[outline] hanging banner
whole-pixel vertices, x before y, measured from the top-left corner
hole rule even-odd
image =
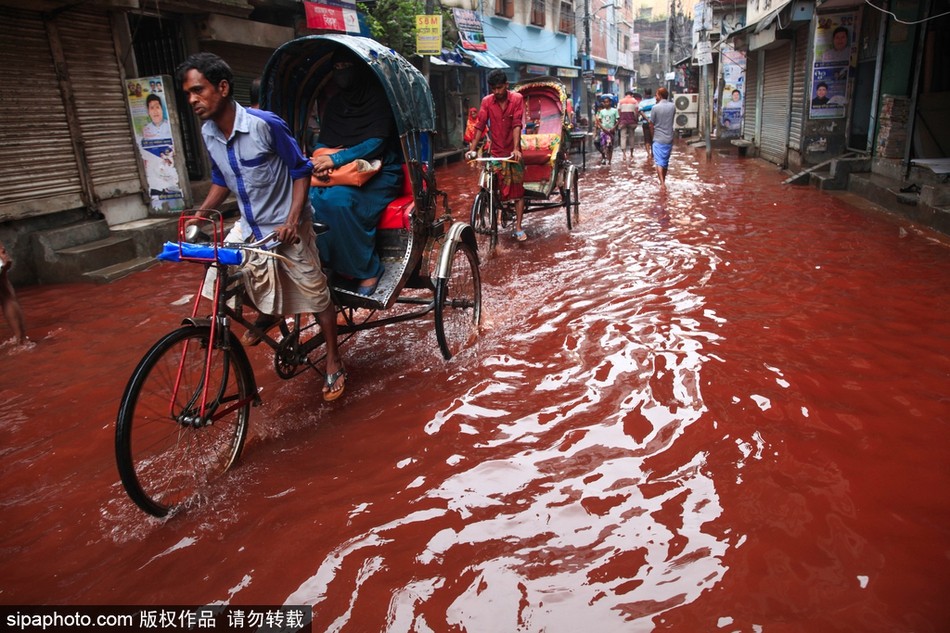
[[[720,55],[723,91],[720,125],[720,138],[738,138],[741,133],[744,112],[746,61],[745,52],[735,50],[731,44],[727,43],[721,46]]]
[[[459,34],[461,46],[466,50],[483,51],[487,51],[488,47],[484,35],[482,24],[474,10],[453,8],[453,15]]]
[[[352,9],[307,1],[303,3],[305,11],[307,27],[311,29],[315,29],[358,34],[362,33],[358,12]]]
[[[856,13],[821,14],[818,18],[815,37],[810,106],[809,117],[815,119],[845,118],[848,98],[848,82],[851,64],[855,54],[855,39]]]
[[[186,208],[185,195],[181,184],[186,181],[186,169],[184,153],[176,151],[181,145],[177,114],[174,110],[173,86],[170,77],[154,76],[126,80],[127,100],[135,138],[144,167],[152,209],[159,212],[179,212]],[[176,136],[180,139],[176,144]]]
[[[424,14],[416,16],[416,52],[421,55],[440,55],[442,50],[442,15],[436,15]]]

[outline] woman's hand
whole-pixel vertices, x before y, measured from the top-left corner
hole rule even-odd
[[[329,173],[334,167],[333,161],[329,155],[322,155],[311,159],[313,166],[313,173],[318,176],[325,175]]]

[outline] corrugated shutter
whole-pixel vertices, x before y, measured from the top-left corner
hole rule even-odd
[[[0,221],[82,207],[82,187],[79,170],[70,142],[70,132],[46,31],[40,13],[0,8],[0,129]]]
[[[746,56],[746,88],[745,109],[743,121],[742,138],[749,141],[755,141],[758,100],[758,53],[754,51],[749,51]]]
[[[766,51],[763,72],[762,127],[760,146],[760,156],[771,162],[784,166],[786,163],[790,109],[789,98],[790,64],[791,57],[790,46],[781,46]]]
[[[809,42],[809,36],[810,30],[808,24],[797,29],[793,42],[795,47],[792,71],[792,96],[788,146],[793,149],[800,150],[802,133],[804,122],[806,74],[806,60]]]
[[[204,50],[218,55],[228,63],[232,70],[234,77],[234,96],[237,101],[246,107],[250,104],[249,95],[251,82],[255,79],[260,77],[267,62],[274,50],[255,47],[238,45],[230,43],[214,41],[208,41],[201,44]]]
[[[65,11],[56,20],[75,98],[76,109],[85,149],[85,154],[96,196],[101,200],[141,191],[142,187],[138,169],[138,155],[131,129],[125,93],[114,46],[109,16],[104,12],[87,9]]]

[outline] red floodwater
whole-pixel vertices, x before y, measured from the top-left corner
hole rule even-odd
[[[635,166],[592,167],[581,177],[581,224],[569,233],[561,211],[531,213],[524,221],[530,240],[518,245],[505,235],[496,254],[482,263],[485,304],[484,332],[474,347],[449,362],[441,360],[430,319],[365,333],[344,347],[349,376],[346,395],[332,406],[323,402],[314,376],[281,382],[262,347],[251,351],[265,404],[252,412],[250,437],[241,463],[199,504],[164,522],[147,517],[128,500],[118,481],[113,452],[114,417],[124,383],[144,350],[185,315],[200,272],[190,265],[164,264],[106,286],[76,285],[20,289],[33,348],[0,347],[0,427],[4,437],[0,470],[0,602],[7,604],[312,604],[316,631],[686,631],[947,631],[950,625],[948,545],[950,541],[950,247],[945,239],[854,205],[850,198],[780,185],[784,175],[762,162],[701,154],[677,145],[666,195],[638,151]],[[458,217],[466,217],[476,174],[463,164],[437,173]]]

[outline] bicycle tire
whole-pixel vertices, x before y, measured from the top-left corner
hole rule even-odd
[[[214,348],[211,357],[207,396],[209,419],[197,420],[208,363],[208,345],[211,335],[210,326],[184,326],[162,337],[144,356],[132,374],[121,399],[116,426],[115,446],[117,463],[121,481],[130,498],[142,510],[156,517],[164,517],[172,510],[191,502],[209,483],[229,469],[239,459],[246,436],[251,405],[256,397],[255,381],[248,360],[237,338],[228,331],[229,343],[226,349]]]
[[[470,223],[476,234],[480,249],[487,254],[496,247],[498,238],[497,217],[496,209],[492,209],[492,201],[490,193],[484,189],[480,189],[474,200],[470,214]]]
[[[457,242],[451,248],[449,277],[439,278],[436,289],[435,325],[436,335],[443,356],[447,361],[463,350],[477,332],[480,323],[481,309],[481,296],[480,273],[476,255],[471,246],[463,242]]]

